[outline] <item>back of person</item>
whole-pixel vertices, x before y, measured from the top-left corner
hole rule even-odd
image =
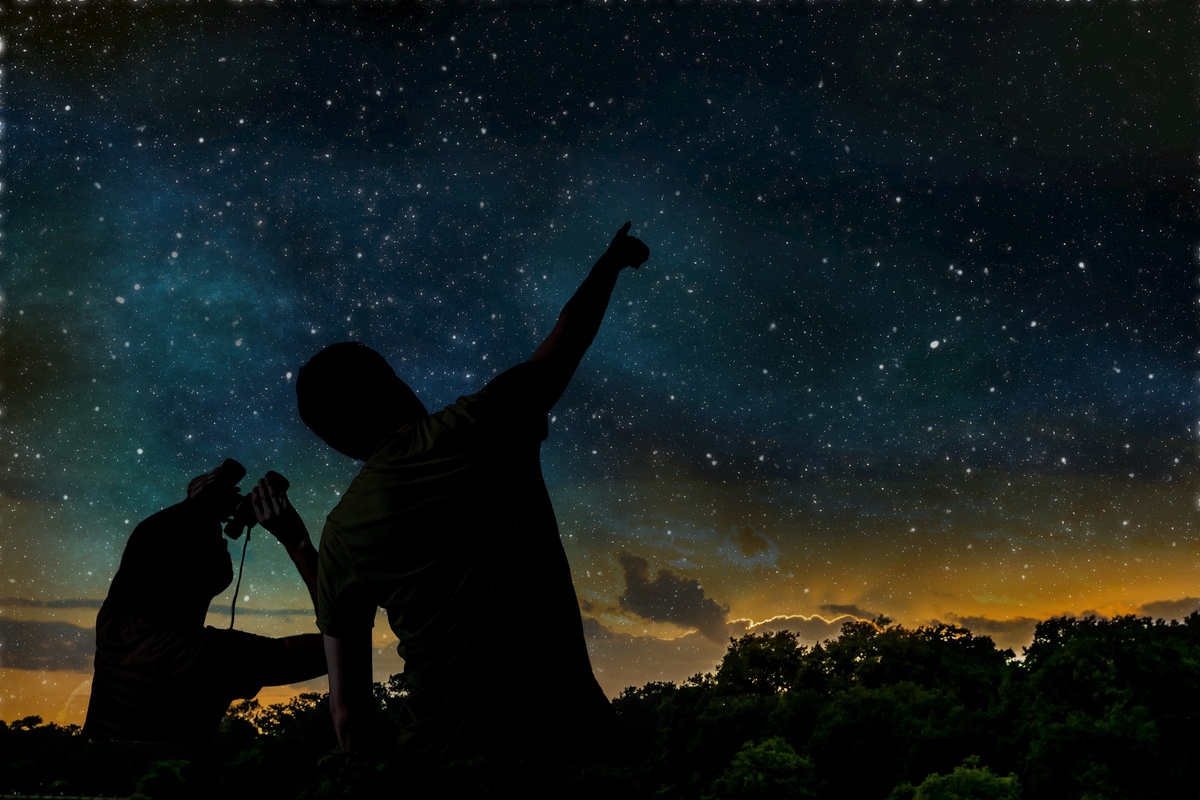
[[[571,738],[575,730],[594,730],[613,713],[591,671],[569,567],[540,470],[539,447],[546,434],[545,415],[523,408],[502,381],[384,440],[329,517],[322,537],[321,624],[326,633],[371,623],[377,606],[386,608],[412,692],[406,703],[402,745],[405,751],[450,757],[543,747]]]

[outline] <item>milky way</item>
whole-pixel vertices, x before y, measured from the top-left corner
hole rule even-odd
[[[553,417],[542,459],[605,689],[711,669],[731,634],[791,626],[808,643],[836,634],[839,618],[885,615],[911,625],[955,621],[1019,649],[1039,618],[1068,613],[1183,615],[1196,607],[1193,262],[1197,228],[1189,162],[1197,128],[1188,69],[1198,31],[1188,8],[782,7],[473,10],[446,6],[274,9],[123,7],[72,9],[35,4],[4,17],[4,220],[0,380],[3,560],[4,719],[31,712],[78,722],[86,695],[91,625],[133,523],[181,497],[188,478],[234,456],[255,473],[282,471],[314,536],[357,466],[323,446],[297,419],[292,388],[296,368],[326,343],[359,339],[381,350],[432,409],[447,405],[531,353],[611,235],[627,218],[653,254],[642,270],[623,275],[603,330]],[[257,533],[249,545],[238,624],[266,634],[314,630],[303,588],[278,544]],[[377,677],[400,669],[384,626],[377,626]],[[514,637],[537,630],[538,609],[512,608]],[[226,625],[232,592],[215,599],[210,623]]]

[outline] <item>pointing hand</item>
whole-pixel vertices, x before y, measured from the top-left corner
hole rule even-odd
[[[631,227],[631,222],[626,222],[612,240],[606,254],[609,258],[614,259],[620,267],[632,267],[636,269],[649,258],[649,248],[640,240],[627,234]]]

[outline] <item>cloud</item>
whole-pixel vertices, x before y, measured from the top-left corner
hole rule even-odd
[[[964,616],[948,613],[946,623],[934,619],[933,624],[954,624],[967,629],[976,634],[1008,634],[1020,632],[1028,632],[1031,638],[1036,625],[1042,620],[1030,617],[1019,617],[1001,620],[980,616]]]
[[[14,620],[0,617],[0,666],[13,669],[87,672],[91,670],[95,636],[94,629],[81,627],[65,622]]]
[[[1155,601],[1144,604],[1138,608],[1138,613],[1142,615],[1169,620],[1181,620],[1190,614],[1200,609],[1200,598],[1187,597],[1177,600],[1167,600]]]
[[[847,615],[855,617],[861,620],[873,620],[880,615],[878,613],[866,610],[852,604],[826,604],[819,607],[820,611],[831,614],[844,616]]]
[[[818,615],[807,616],[803,615],[785,615],[775,617],[759,622],[748,623],[744,632],[759,634],[787,630],[795,633],[801,643],[811,645],[838,638],[844,622],[851,621],[846,614],[829,619]],[[734,623],[750,622],[738,620]]]
[[[718,549],[719,553],[734,564],[745,567],[775,567],[779,552],[778,546],[763,533],[750,525],[736,525],[728,532]]]
[[[820,616],[793,615],[776,617],[757,623],[744,619],[730,620],[723,625],[721,637],[717,637],[711,632],[694,631],[674,639],[664,639],[615,631],[593,617],[584,617],[583,624],[594,671],[605,692],[612,697],[628,686],[640,687],[652,681],[682,682],[693,675],[714,672],[727,651],[730,639],[736,639],[748,633],[760,634],[785,629],[796,633],[802,644],[812,645],[823,641],[836,639],[841,631],[841,624],[850,617],[827,619]]]
[[[97,599],[75,598],[52,600],[43,600],[10,596],[0,598],[0,607],[44,608],[67,609],[99,609],[104,601]]]
[[[1041,620],[1030,617],[1019,617],[1001,620],[980,616],[962,616],[952,613],[948,613],[944,622],[940,620],[932,620],[932,624],[953,624],[964,628],[977,635],[989,636],[998,647],[1011,649],[1018,651],[1032,642],[1036,626]]]
[[[622,537],[643,546],[670,551],[675,550],[690,552],[698,544],[708,545],[718,536],[712,528],[682,517],[654,516],[650,517],[640,516],[621,518],[617,527]]]
[[[312,608],[283,608],[273,609],[247,608],[237,607],[236,616],[265,616],[274,617],[305,616],[312,617],[316,615]],[[207,613],[229,616],[231,612],[231,608],[227,606],[210,605]]]
[[[660,570],[653,580],[649,580],[649,564],[647,560],[623,551],[617,557],[624,573],[626,590],[618,599],[618,608],[652,621],[667,622],[695,629],[714,642],[726,642],[728,635],[726,624],[729,608],[718,604],[706,596],[699,581],[682,578],[667,570]]]

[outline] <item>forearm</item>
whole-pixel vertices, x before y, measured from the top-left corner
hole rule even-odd
[[[566,355],[577,354],[580,359],[593,341],[601,325],[617,281],[621,267],[616,258],[606,253],[600,257],[560,314],[555,330],[560,330]]]
[[[358,738],[354,729],[355,714],[350,705],[346,703],[345,698],[335,700],[331,694],[331,710],[333,724],[339,747],[343,752],[353,752],[354,744]]]
[[[275,686],[287,685],[319,677],[327,673],[327,669],[321,634],[312,633],[285,637],[277,640],[283,645],[272,660],[263,662],[259,665],[262,671],[264,685]]]
[[[331,708],[333,725],[339,749],[344,752],[362,752],[371,750],[379,745],[376,739],[375,722],[372,707],[373,699],[369,696],[350,703],[342,702],[334,702],[331,695]]]
[[[613,293],[621,266],[617,259],[606,252],[593,266],[584,280],[562,310],[554,328],[534,353],[529,360],[551,362],[561,381],[561,388],[552,400],[556,401],[598,333]]]
[[[317,597],[318,553],[312,543],[306,529],[302,540],[289,544],[286,548],[289,556],[296,568],[307,589],[315,611],[317,607]]]
[[[529,366],[522,373],[522,401],[528,409],[537,406],[548,412],[561,397],[584,355],[591,345],[601,325],[621,270],[626,267],[637,268],[649,258],[649,250],[643,242],[628,235],[632,223],[626,221],[562,310],[554,328],[526,362]]]
[[[334,726],[340,749],[346,752],[362,749],[372,739],[373,715],[372,682],[369,633],[353,637],[350,641],[324,635],[324,648],[329,671],[330,707]]]

